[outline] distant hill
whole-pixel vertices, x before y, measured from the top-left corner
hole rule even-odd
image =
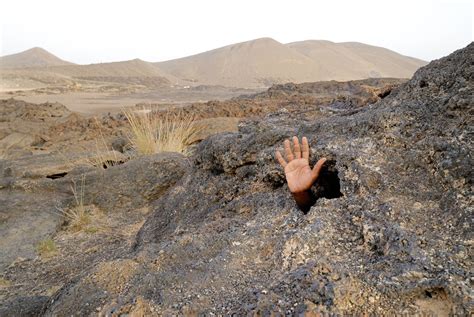
[[[159,79],[162,84],[167,85],[174,83],[181,82],[175,76],[168,74],[152,63],[137,59],[132,60],[117,62],[82,65],[77,65],[59,66],[47,67],[48,71],[73,78],[109,81],[114,82],[123,82],[124,84],[127,80],[133,83],[138,83],[137,78],[148,79],[152,78]]]
[[[327,41],[307,41],[282,44],[270,38],[262,38],[246,42],[231,45],[183,58],[156,63],[164,71],[186,81],[203,84],[218,84],[230,86],[247,87],[269,86],[274,83],[319,81],[326,80],[351,80],[375,77],[390,77],[409,78],[420,67],[426,64],[424,61],[402,55],[384,48],[358,43],[335,43]]]
[[[283,44],[270,38],[261,38],[254,40],[230,45],[191,56],[157,63],[152,63],[137,59],[127,61],[84,65],[78,65],[62,60],[42,48],[35,48],[16,54],[0,57],[0,68],[3,78],[2,86],[21,89],[26,82],[29,87],[38,87],[50,84],[70,83],[79,80],[89,80],[101,82],[114,82],[136,84],[152,87],[176,85],[184,86],[211,85],[246,88],[261,88],[280,83],[292,82],[296,83],[335,80],[343,81],[379,77],[409,78],[420,67],[427,63],[421,60],[405,56],[384,48],[354,42],[340,43],[313,40]]]
[[[308,81],[316,77],[320,79],[330,79],[331,75],[305,55],[270,38],[264,38],[231,45],[192,56],[159,63],[156,64],[165,71],[181,79],[202,84],[216,84],[239,87],[268,86],[276,82],[280,83],[291,81],[295,82]]]
[[[43,49],[38,47],[35,47],[28,50],[19,53],[6,56],[0,57],[0,68],[4,69],[17,68],[44,67],[64,65],[74,65],[74,64],[63,60]]]
[[[152,88],[165,87],[181,82],[177,78],[160,70],[159,67],[151,63],[138,59],[127,61],[81,65],[69,63],[65,64],[52,64],[36,66],[22,67],[4,67],[0,64],[0,74],[2,78],[0,89],[27,89],[44,87],[50,85],[58,86],[68,85],[85,80],[99,83],[119,83],[125,85],[140,85]],[[11,56],[19,55],[22,53],[3,57],[9,61]]]
[[[334,79],[347,80],[360,78],[377,77],[386,77],[407,78],[411,77],[418,68],[427,64],[426,62],[415,58],[405,56],[384,48],[355,42],[334,43],[329,41],[322,41],[311,40],[305,41],[289,43],[285,45],[301,53],[310,58],[321,67],[334,76]]]
[[[48,71],[54,72],[73,77],[86,77],[95,76],[99,77],[103,76],[126,77],[147,76],[145,77],[164,76],[169,75],[165,73],[152,63],[151,63],[138,59],[133,60],[107,63],[103,63],[84,65],[77,65],[57,66],[49,67]]]

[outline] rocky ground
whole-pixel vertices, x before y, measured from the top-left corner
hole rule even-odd
[[[0,68],[0,99],[7,99],[11,98],[24,100],[30,103],[48,103],[52,101],[64,104],[69,110],[86,115],[98,115],[109,112],[114,113],[120,113],[124,107],[131,107],[138,103],[181,104],[197,103],[212,100],[225,100],[245,94],[251,94],[260,92],[264,89],[249,89],[219,86],[202,85],[198,86],[160,85],[160,79],[148,78],[116,78],[110,82],[103,78],[104,81],[79,81],[51,83],[42,79],[47,86],[35,89],[28,89],[28,84],[22,83],[10,90],[2,90],[2,86],[7,78]]]
[[[0,316],[125,315],[236,315],[401,314],[469,315],[472,311],[472,142],[474,79],[474,43],[417,71],[411,80],[402,84],[396,80],[371,80],[343,83],[286,84],[272,87],[265,93],[219,102],[192,104],[182,109],[209,124],[224,117],[228,122],[197,139],[189,156],[165,153],[129,160],[116,144],[127,134],[121,115],[89,119],[68,112],[59,105],[33,105],[14,100],[1,101],[3,142],[16,132],[31,136],[27,143],[10,142],[2,148],[0,195],[0,234],[0,291]],[[312,188],[319,199],[306,215],[297,209],[286,187],[283,173],[272,156],[284,139],[294,135],[309,137],[313,162],[323,156],[329,159],[317,184]],[[99,134],[118,151],[120,163],[106,169],[73,163],[92,155],[78,150],[80,144],[92,144]],[[65,223],[63,212],[77,205],[77,192],[81,193],[93,221],[81,230],[74,230]],[[28,122],[43,122],[26,131],[18,130]],[[32,115],[23,115],[35,107],[42,110]]]

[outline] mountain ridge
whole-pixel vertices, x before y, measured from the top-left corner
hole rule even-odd
[[[425,61],[400,54],[388,49],[357,42],[348,42],[336,43],[325,40],[309,40],[283,44],[271,38],[260,38],[254,40],[233,44],[185,57],[156,63],[159,67],[181,79],[204,84],[245,85],[256,86],[287,82],[305,82],[331,80],[354,80],[375,77],[387,77],[410,78],[419,67],[427,64]],[[241,75],[229,78],[228,73]]]
[[[148,62],[138,59],[123,61],[82,65],[70,63],[59,58],[41,48],[35,48],[15,54],[0,57],[0,68],[6,70],[26,68],[41,72],[45,71],[73,77],[102,77],[107,76],[130,77],[162,77],[174,84],[189,85],[218,85],[230,87],[253,88],[262,88],[287,82],[301,83],[332,80],[345,81],[377,77],[408,78],[420,67],[427,62],[397,53],[388,49],[357,42],[345,42],[337,43],[325,40],[311,40],[292,42],[284,44],[268,37],[264,37],[248,41],[228,45],[185,57],[159,62]]]

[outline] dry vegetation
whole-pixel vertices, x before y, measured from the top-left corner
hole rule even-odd
[[[61,210],[65,217],[68,228],[74,231],[78,231],[82,230],[90,224],[91,222],[90,210],[91,208],[85,205],[84,201],[85,183],[85,175],[82,175],[81,179],[81,183],[79,189],[75,181],[73,181],[73,186],[71,186],[71,190],[73,194],[75,202],[74,206],[65,210]]]
[[[143,108],[138,111],[124,110],[124,113],[130,125],[131,132],[129,138],[132,146],[138,155],[147,155],[160,152],[172,152],[185,153],[191,137],[197,132],[193,117],[187,117],[180,113],[172,113],[168,112],[160,113],[152,112],[151,110]]]
[[[38,243],[37,247],[37,251],[40,256],[43,257],[48,257],[53,255],[57,253],[57,248],[55,242],[50,238],[48,238]]]

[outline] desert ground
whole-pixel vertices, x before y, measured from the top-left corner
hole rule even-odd
[[[162,104],[165,109],[167,105],[184,105],[196,102],[203,102],[211,100],[222,100],[246,94],[251,94],[262,90],[255,89],[231,88],[210,86],[182,88],[172,89],[174,88],[155,89],[151,91],[147,89],[135,88],[129,86],[117,88],[110,92],[96,91],[100,89],[96,86],[92,86],[89,92],[81,92],[54,90],[48,90],[39,92],[34,90],[29,90],[0,92],[0,99],[14,98],[33,103],[58,102],[66,106],[69,110],[86,115],[97,115],[105,113],[120,113],[124,108],[133,107],[139,104],[145,105],[150,104]]]
[[[152,63],[139,60],[76,66],[38,48],[0,59],[2,82],[0,104],[0,316],[66,316],[297,315],[467,315],[471,313],[472,183],[472,130],[474,90],[474,43],[444,58],[428,63],[364,44],[309,41],[284,44],[267,38],[232,45],[178,60]],[[328,158],[320,177],[311,189],[317,200],[306,214],[297,208],[287,187],[284,173],[273,155],[293,135],[309,137],[312,166],[321,157]]]

